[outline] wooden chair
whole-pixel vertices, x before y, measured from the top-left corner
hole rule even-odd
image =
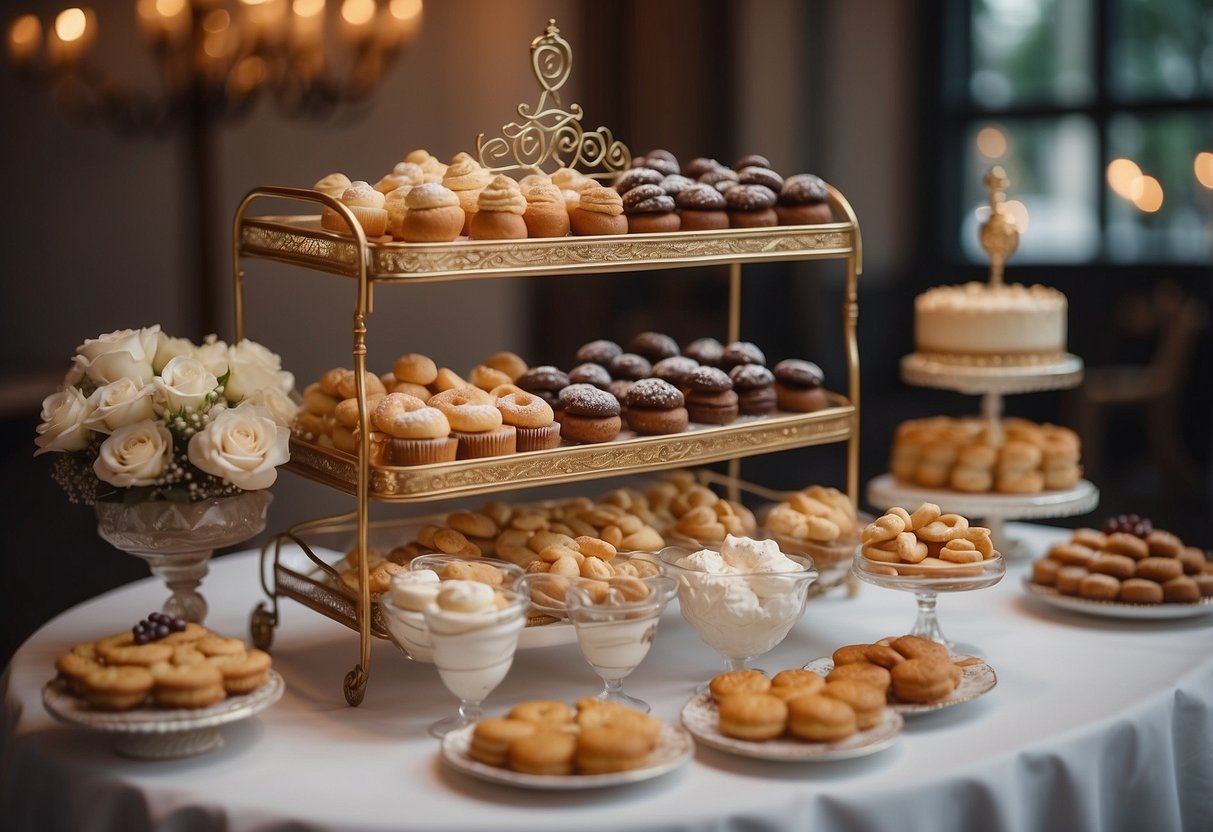
[[[1114,328],[1124,334],[1141,334],[1150,329],[1154,336],[1154,352],[1149,363],[1086,367],[1083,384],[1072,393],[1067,403],[1072,425],[1082,438],[1083,467],[1089,476],[1097,476],[1102,464],[1108,418],[1113,409],[1137,408],[1142,411],[1146,434],[1144,438],[1154,464],[1176,490],[1191,491],[1201,487],[1201,470],[1183,446],[1182,404],[1184,386],[1206,317],[1205,305],[1200,299],[1188,295],[1176,284],[1166,281],[1158,283],[1145,300],[1139,294],[1121,301],[1115,313]]]

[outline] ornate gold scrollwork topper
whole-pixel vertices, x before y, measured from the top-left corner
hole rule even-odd
[[[1009,180],[1002,166],[994,166],[988,171],[983,180],[989,195],[991,214],[980,230],[980,242],[991,262],[990,281],[991,285],[1002,285],[1005,264],[1018,247],[1019,235],[1014,216],[1007,210],[1005,203],[1005,191],[1009,184]]]
[[[486,140],[484,132],[477,136],[476,149],[479,163],[497,173],[519,170],[549,174],[562,167],[568,167],[594,178],[609,178],[630,167],[631,155],[626,145],[615,139],[608,128],[600,127],[592,132],[584,132],[581,122],[583,111],[576,103],[562,110],[559,92],[568,79],[572,69],[572,47],[560,34],[554,19],[550,19],[544,34],[534,39],[530,45],[532,68],[542,91],[534,111],[525,102],[516,108],[521,120],[503,125],[501,135]]]

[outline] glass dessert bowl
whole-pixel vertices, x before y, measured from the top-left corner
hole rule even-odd
[[[728,670],[746,668],[751,660],[768,652],[782,641],[803,613],[809,588],[819,575],[811,559],[782,553],[774,541],[727,536],[719,550],[706,549],[694,550],[676,546],[665,547],[658,553],[667,574],[676,579],[681,614],[704,642],[724,658]]]
[[[627,706],[646,713],[650,711],[648,703],[624,693],[623,682],[643,661],[652,646],[663,610],[678,588],[676,581],[664,574],[643,578],[620,575],[604,582],[581,578],[571,584],[566,595],[567,614],[575,628],[579,645],[585,659],[603,681],[603,688],[596,699]]]

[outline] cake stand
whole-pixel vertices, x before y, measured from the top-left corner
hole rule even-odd
[[[1053,361],[1019,364],[994,356],[980,363],[949,363],[915,352],[900,360],[901,379],[907,384],[981,396],[981,414],[995,443],[1002,444],[1003,397],[1009,395],[1069,389],[1083,382],[1083,359],[1067,352]],[[975,493],[924,487],[897,482],[889,473],[868,482],[868,502],[884,510],[897,505],[910,510],[924,502],[936,503],[945,512],[981,519],[991,530],[991,540],[1004,557],[1013,556],[1018,545],[1004,536],[1003,521],[1010,519],[1043,519],[1081,515],[1097,508],[1099,496],[1098,488],[1085,479],[1070,488],[1027,494]],[[1017,246],[1019,232],[1004,209],[1006,178],[1001,168],[994,167],[984,180],[990,192],[991,215],[981,232],[981,243],[991,261],[990,285],[1001,285],[1005,263]]]

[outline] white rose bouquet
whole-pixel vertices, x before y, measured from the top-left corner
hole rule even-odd
[[[295,377],[282,369],[280,357],[251,340],[229,346],[212,335],[200,345],[164,334],[158,325],[138,330],[118,330],[80,344],[61,390],[44,399],[34,455],[58,452],[51,474],[73,502],[119,501],[127,503],[161,500],[192,502],[268,488],[276,479],[277,467],[289,459],[289,425],[296,407],[291,397]]]

